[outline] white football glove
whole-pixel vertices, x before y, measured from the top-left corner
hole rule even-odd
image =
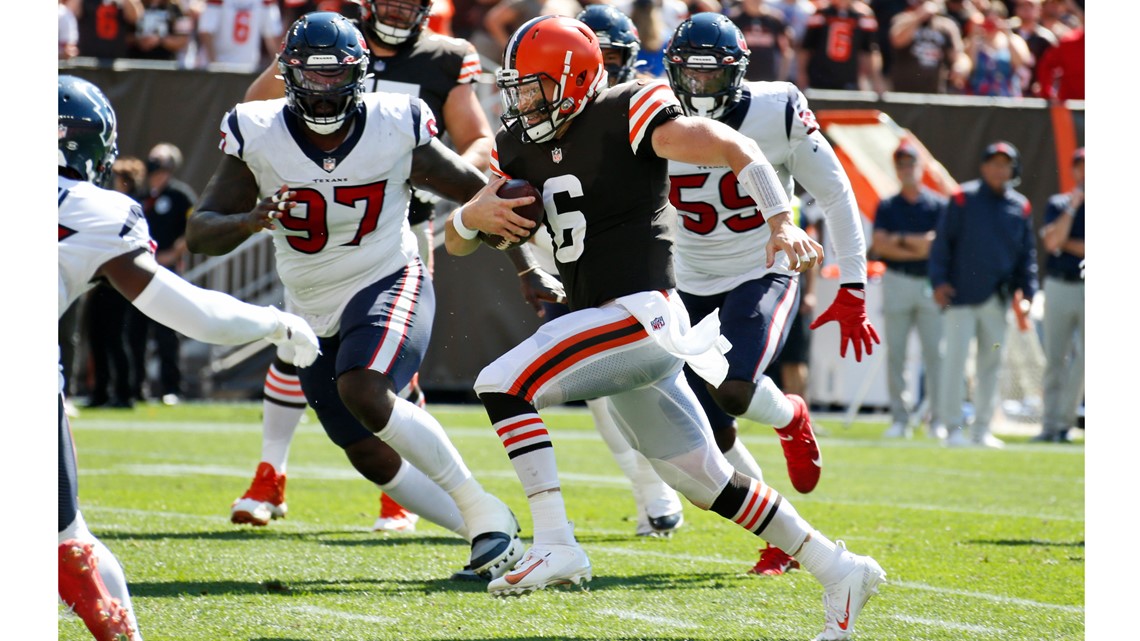
[[[318,340],[308,323],[298,316],[277,309],[273,307],[267,307],[275,313],[277,320],[277,328],[265,339],[276,345],[287,345],[293,348],[294,354],[292,361],[294,366],[303,368],[312,364],[320,353]]]
[[[440,202],[443,199],[439,196],[426,190],[420,189],[413,189],[413,194],[416,199],[426,204],[433,205]]]

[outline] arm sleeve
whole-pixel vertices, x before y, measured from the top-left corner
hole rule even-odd
[[[192,339],[213,344],[244,344],[270,335],[278,326],[277,314],[270,308],[250,305],[223,293],[197,287],[162,267],[158,268],[148,286],[131,302],[135,307],[152,319]]]
[[[813,196],[824,211],[829,240],[839,268],[841,283],[866,283],[866,253],[867,245],[860,212],[849,180],[832,147],[815,126],[815,119],[807,105],[807,101],[801,92],[796,91],[797,101],[793,106],[796,116],[790,119],[792,123],[788,133],[790,151],[786,163],[794,178]]]

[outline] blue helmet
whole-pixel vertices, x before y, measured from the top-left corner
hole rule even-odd
[[[731,20],[722,14],[708,12],[696,14],[678,26],[664,53],[664,62],[670,83],[686,114],[720,119],[734,108],[742,95],[741,85],[747,68],[750,53],[742,33]]]
[[[58,165],[78,172],[82,179],[102,186],[110,174],[112,166],[118,154],[116,120],[114,110],[106,97],[97,86],[86,80],[71,75],[61,75],[58,79]]]
[[[593,4],[578,14],[577,19],[587,25],[596,34],[604,56],[607,50],[618,50],[622,56],[620,64],[606,64],[606,69],[610,86],[628,81],[633,79],[635,65],[641,46],[638,31],[630,18],[612,6],[604,4]]]
[[[336,131],[351,118],[360,102],[368,69],[368,48],[360,31],[345,17],[333,12],[313,12],[300,17],[287,31],[278,60],[279,73],[284,80],[287,103],[291,111],[303,120],[310,130],[320,134],[328,134]]]

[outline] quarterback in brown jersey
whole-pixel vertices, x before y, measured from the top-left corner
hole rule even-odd
[[[854,555],[807,523],[787,500],[763,482],[734,470],[714,443],[708,421],[681,371],[684,363],[715,386],[727,375],[726,344],[714,312],[692,327],[675,288],[672,267],[672,229],[676,215],[668,200],[667,160],[731,168],[772,231],[765,252],[770,267],[779,251],[788,254],[793,270],[808,270],[822,258],[822,248],[790,221],[790,205],[774,171],[755,142],[716,120],[686,117],[668,84],[660,81],[626,83],[607,89],[598,39],[586,25],[569,18],[543,16],[523,24],[510,39],[497,79],[506,108],[492,156],[492,171],[501,176],[449,216],[445,231],[448,252],[464,256],[479,247],[478,232],[506,228],[518,238],[529,235],[529,224],[503,224],[503,212],[493,193],[506,177],[526,179],[541,191],[558,267],[573,312],[542,326],[535,334],[484,368],[474,386],[528,496],[534,524],[534,543],[512,571],[490,582],[488,589],[494,595],[520,594],[559,584],[579,584],[592,578],[591,564],[568,523],[551,438],[537,410],[554,404],[599,396],[610,396],[619,425],[631,444],[649,459],[660,476],[698,508],[714,511],[795,556],[825,586],[825,627],[819,639],[847,639],[863,606],[886,576],[871,557]]]

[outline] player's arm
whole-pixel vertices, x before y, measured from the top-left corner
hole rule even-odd
[[[654,152],[662,158],[698,165],[730,167],[737,176],[739,182],[756,203],[771,231],[771,238],[766,248],[767,266],[773,267],[778,250],[787,253],[793,269],[801,272],[809,269],[823,258],[823,248],[792,221],[790,201],[773,168],[754,141],[721,122],[706,118],[681,116],[662,123],[653,130],[651,139]]]
[[[223,158],[206,187],[193,213],[188,220],[185,235],[188,251],[209,255],[223,255],[233,250],[252,235],[264,229],[276,229],[274,221],[296,204],[289,199],[290,192],[280,191],[273,196],[259,200],[256,179],[244,162],[227,154]]]
[[[458,84],[451,89],[443,106],[443,114],[451,141],[462,158],[483,172],[488,168],[490,154],[493,144],[493,133],[475,92],[473,83]]]
[[[199,341],[216,344],[242,344],[265,338],[276,344],[288,344],[296,349],[295,365],[305,367],[312,363],[318,352],[318,341],[308,324],[299,317],[268,307],[255,306],[238,300],[226,294],[197,287],[157,264],[153,256],[142,247],[109,260],[100,267],[96,275],[105,278],[138,309],[152,319],[180,333]]]
[[[277,58],[273,55],[273,59],[270,63],[248,87],[243,98],[243,102],[277,99],[285,96],[285,87],[283,79],[278,76]]]

